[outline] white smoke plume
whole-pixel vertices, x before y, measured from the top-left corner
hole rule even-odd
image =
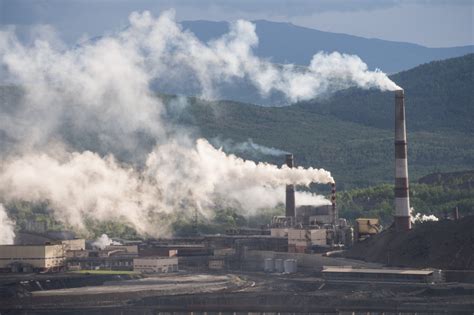
[[[3,205],[4,204],[0,204],[0,245],[9,245],[14,244],[15,234],[14,230],[15,226],[15,223],[9,218]]]
[[[416,223],[421,223],[429,221],[439,221],[439,218],[432,214],[430,215],[420,214],[422,213],[417,213],[415,214],[414,208],[411,208],[410,211],[410,219],[413,224]]]
[[[123,245],[119,242],[115,241],[110,238],[109,238],[107,234],[102,234],[97,240],[92,243],[92,247],[93,246],[102,250],[111,245]]]
[[[297,192],[299,191],[295,192],[295,201],[297,206],[304,205],[318,206],[329,205],[331,204],[331,201],[325,198],[324,196],[311,193],[307,192]]]
[[[254,84],[264,96],[276,90],[292,101],[310,98],[320,94],[352,86],[390,90],[398,88],[382,71],[370,71],[358,57],[335,53],[317,53],[307,68],[303,69],[292,65],[276,66],[255,56],[252,50],[258,43],[254,25],[246,21],[238,21],[232,25],[229,33],[208,43],[202,43],[191,33],[183,30],[175,21],[173,12],[169,10],[156,19],[147,12],[130,14],[130,28],[69,49],[60,43],[49,28],[46,35],[41,35],[30,45],[21,44],[11,30],[0,31],[0,70],[6,83],[19,85],[24,92],[22,102],[8,106],[0,103],[0,135],[8,140],[0,166],[0,199],[5,202],[19,199],[29,201],[47,201],[56,218],[78,230],[85,230],[85,220],[89,218],[101,221],[116,219],[130,224],[141,234],[162,235],[169,233],[170,223],[198,209],[203,215],[212,216],[212,209],[218,201],[236,203],[250,211],[276,204],[282,200],[281,187],[287,184],[308,185],[313,182],[322,183],[334,182],[326,170],[280,167],[263,163],[258,164],[229,155],[167,121],[163,104],[150,87],[164,81],[183,82],[190,79],[196,81],[203,97],[218,97],[216,85],[242,78]]]
[[[205,140],[198,139],[194,149],[175,141],[158,146],[150,153],[142,170],[138,171],[119,163],[111,156],[102,159],[98,154],[90,152],[63,154],[63,157],[55,157],[43,153],[17,156],[3,163],[0,169],[0,195],[7,200],[24,200],[33,202],[48,201],[54,211],[54,217],[79,230],[85,230],[84,218],[93,218],[102,222],[112,218],[120,219],[131,225],[140,233],[158,235],[171,232],[167,229],[169,222],[164,219],[182,209],[198,208],[204,216],[212,216],[211,210],[215,205],[215,200],[235,200],[249,211],[254,211],[260,208],[274,206],[283,199],[283,192],[274,192],[286,184],[308,185],[313,182],[325,184],[334,180],[326,170],[280,167],[273,165],[244,160],[216,149]],[[156,229],[155,216],[160,216],[161,229]]]
[[[256,143],[250,138],[244,142],[235,142],[231,139],[222,140],[218,137],[211,139],[211,143],[215,146],[221,148],[226,152],[235,153],[235,154],[242,153],[247,153],[251,155],[258,156],[264,155],[265,156],[280,156],[290,153],[285,151],[275,148],[262,145]]]

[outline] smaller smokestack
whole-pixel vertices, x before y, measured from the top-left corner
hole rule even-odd
[[[453,208],[452,214],[453,220],[459,220],[459,214],[458,207],[454,207],[456,208]]]
[[[332,212],[332,220],[334,225],[335,225],[338,219],[338,215],[336,205],[336,185],[335,183],[331,183],[331,194]]]
[[[295,217],[295,186],[293,185],[287,185],[286,188],[286,209],[285,216],[288,217]],[[285,159],[286,164],[289,168],[293,168],[294,167],[294,163],[293,154],[286,154],[286,161]]]

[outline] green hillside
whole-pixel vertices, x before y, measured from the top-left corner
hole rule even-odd
[[[474,215],[474,171],[466,171],[468,172],[446,173],[435,173],[422,178],[417,182],[412,183],[410,189],[410,201],[415,213],[428,214],[435,214],[439,219],[443,217],[445,212],[450,213],[453,208],[458,207],[460,216]],[[384,225],[391,224],[392,220],[394,193],[394,187],[390,184],[383,184],[366,188],[350,190],[338,193],[337,202],[341,217],[352,220],[359,217],[377,217],[381,219]]]
[[[197,126],[203,136],[210,139],[219,136],[224,139],[230,138],[236,141],[244,141],[250,138],[260,144],[277,148],[294,153],[297,165],[321,167],[332,172],[340,188],[361,187],[386,182],[393,182],[393,134],[391,130],[375,128],[340,120],[336,118],[302,110],[296,107],[270,108],[228,102],[206,103],[194,99],[189,106],[189,111],[180,117],[180,122]],[[449,132],[409,131],[409,170],[413,179],[438,171],[452,171],[474,168],[474,138],[470,135],[458,132]],[[266,156],[261,159],[279,164],[283,163],[283,157]]]

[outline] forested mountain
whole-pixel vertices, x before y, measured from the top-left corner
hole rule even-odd
[[[354,36],[345,34],[326,32],[294,25],[290,23],[286,23],[258,20],[254,22],[256,26],[256,32],[259,38],[259,44],[255,51],[258,56],[268,58],[276,63],[292,63],[300,65],[308,65],[313,55],[319,51],[331,52],[336,51],[343,53],[356,54],[367,63],[370,69],[379,68],[388,73],[393,73],[408,69],[427,62],[460,56],[473,52],[473,46],[445,48],[430,48],[415,44]],[[206,41],[220,36],[228,32],[229,26],[227,22],[197,21],[186,21],[181,24],[187,29],[196,34],[199,39]]]

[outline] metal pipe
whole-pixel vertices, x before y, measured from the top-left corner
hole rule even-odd
[[[407,153],[406,125],[405,120],[404,90],[397,90],[395,93],[395,209],[394,218],[396,231],[405,231],[411,229],[410,213],[409,190],[408,174]]]

